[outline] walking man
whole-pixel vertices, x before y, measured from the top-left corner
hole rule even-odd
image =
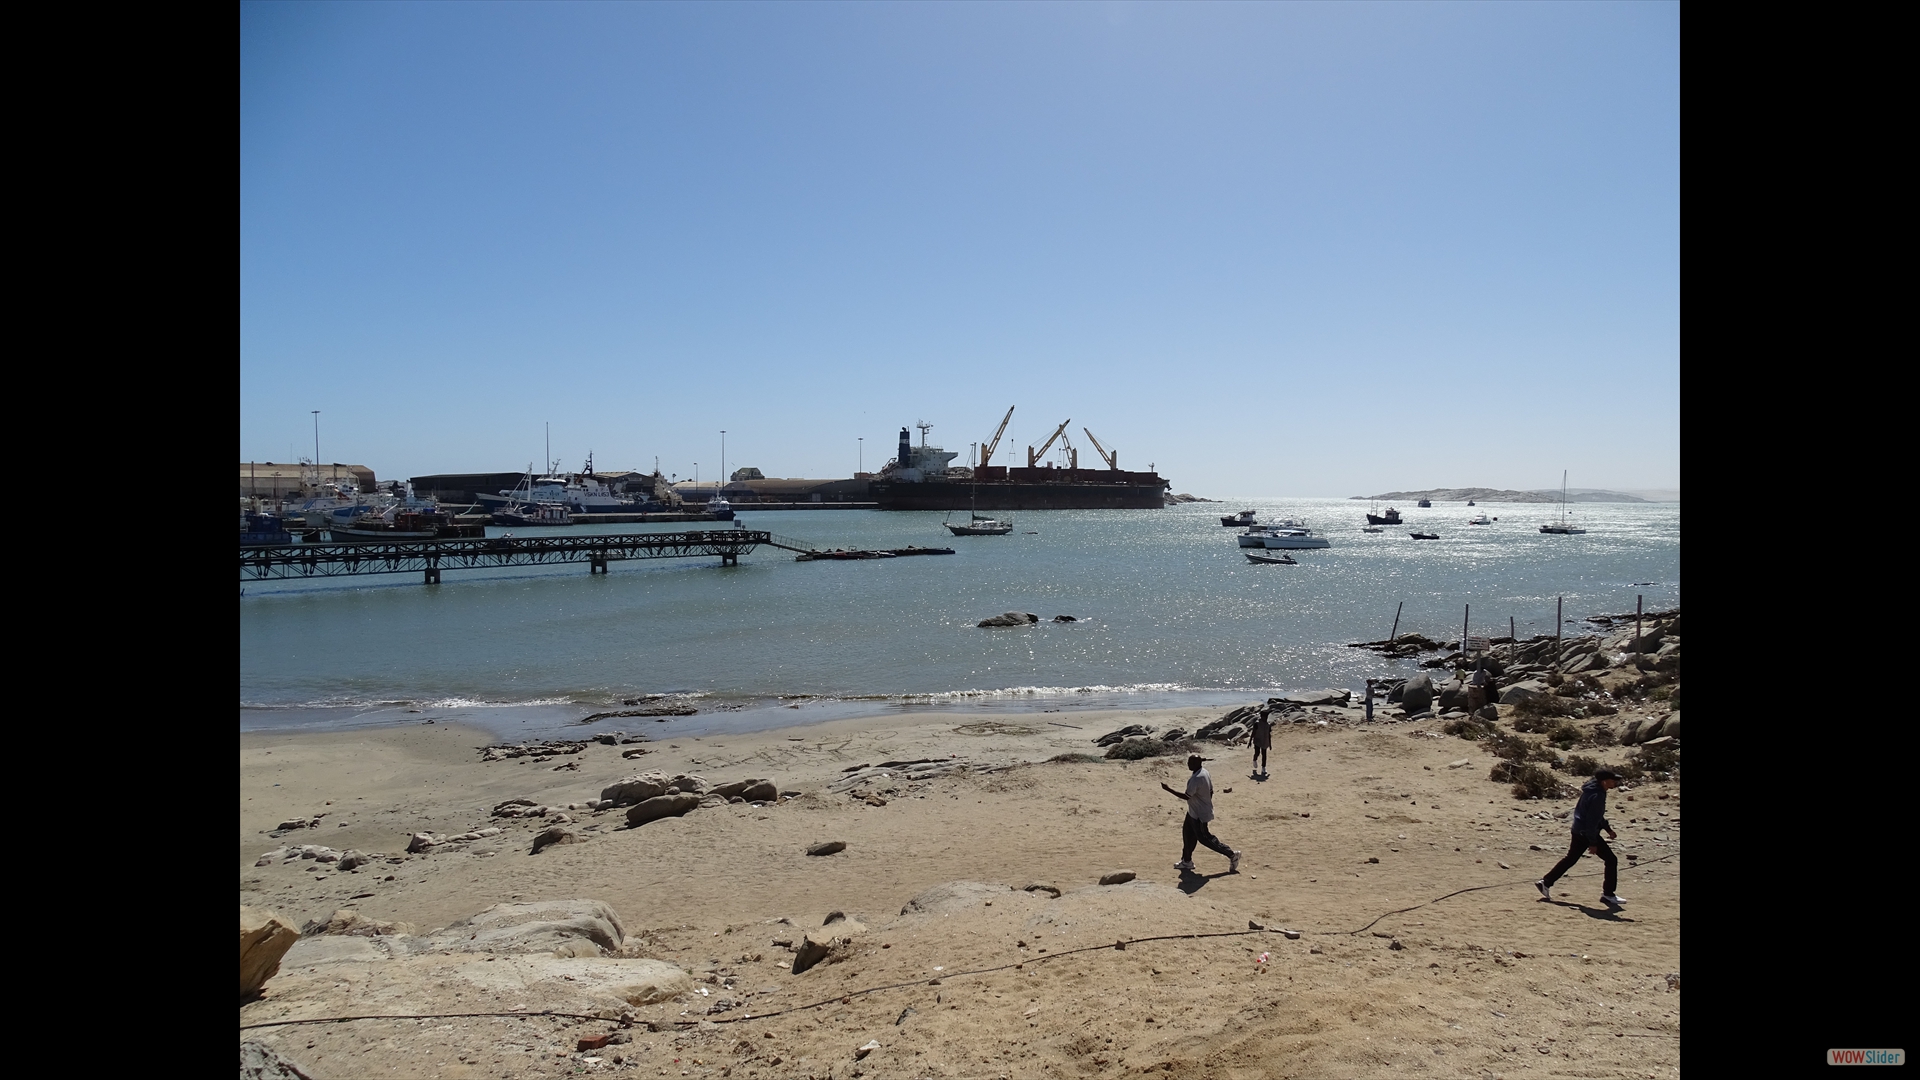
[[[1267,713],[1263,711],[1256,715],[1251,724],[1250,741],[1254,758],[1254,778],[1264,780],[1267,776],[1267,759],[1272,737],[1272,723]]]
[[[1197,843],[1230,858],[1229,873],[1236,873],[1243,852],[1231,848],[1213,835],[1207,825],[1214,817],[1212,803],[1214,788],[1210,775],[1204,767],[1205,758],[1196,754],[1189,757],[1187,763],[1191,773],[1184,793],[1175,791],[1163,782],[1162,789],[1187,803],[1187,811],[1183,824],[1183,849],[1181,861],[1175,864],[1175,868],[1184,871],[1194,871],[1192,856]]]
[[[1585,853],[1597,854],[1603,861],[1605,869],[1601,901],[1610,908],[1617,909],[1625,903],[1616,893],[1618,861],[1612,849],[1598,834],[1604,830],[1608,839],[1617,839],[1617,835],[1605,818],[1606,792],[1618,786],[1619,778],[1612,770],[1600,769],[1584,784],[1572,815],[1570,847],[1565,857],[1535,884],[1544,899],[1551,900],[1551,886],[1575,865]]]

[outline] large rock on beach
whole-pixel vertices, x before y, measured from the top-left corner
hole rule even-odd
[[[603,902],[586,898],[530,903],[503,903],[450,925],[416,945],[422,952],[547,953],[584,958],[617,952],[624,943],[624,929],[612,908]]]
[[[1504,705],[1514,705],[1529,698],[1544,694],[1548,689],[1545,683],[1535,680],[1529,680],[1511,685],[1500,690],[1497,703]]]
[[[626,814],[629,827],[637,827],[662,818],[683,816],[698,807],[702,801],[702,796],[693,794],[674,794],[649,798],[631,807]]]
[[[699,793],[706,789],[707,783],[702,776],[686,774],[669,775],[655,771],[624,778],[602,789],[600,800],[604,805],[615,806],[630,805],[665,795],[677,793]]]
[[[240,994],[243,998],[259,990],[269,978],[278,972],[281,960],[300,935],[289,920],[274,913],[242,906],[240,910]]]
[[[1345,707],[1350,704],[1352,693],[1348,690],[1330,690],[1309,691],[1268,699],[1268,705],[1333,706]]]
[[[708,789],[707,794],[713,795],[717,794],[728,800],[739,798],[749,801],[760,801],[747,793],[770,785],[770,781],[764,778],[738,781],[714,786]]]
[[[1422,673],[1409,677],[1400,689],[1399,703],[1408,714],[1412,714],[1426,711],[1432,706],[1434,697],[1434,687],[1430,676]]]

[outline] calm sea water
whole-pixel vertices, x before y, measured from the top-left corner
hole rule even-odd
[[[1346,644],[1386,637],[1401,604],[1400,629],[1451,640],[1470,607],[1474,635],[1552,633],[1556,597],[1564,597],[1569,634],[1583,632],[1585,616],[1680,605],[1678,504],[1577,504],[1572,515],[1585,536],[1545,536],[1537,526],[1559,518],[1558,506],[1514,503],[1401,508],[1407,526],[1363,534],[1364,502],[1257,498],[1156,510],[1023,512],[1009,537],[949,537],[941,513],[742,510],[745,525],[833,547],[951,546],[956,555],[853,562],[796,562],[789,552],[765,547],[724,569],[712,558],[615,563],[609,575],[590,575],[585,565],[446,572],[442,586],[423,586],[415,575],[244,584],[240,604],[242,729],[348,726],[441,717],[479,723],[504,735],[552,734],[589,713],[643,694],[684,695],[702,714],[671,721],[674,732],[762,728],[879,711],[965,705],[1029,710],[1217,705],[1291,690],[1363,686],[1366,678],[1416,670]],[[1292,553],[1299,565],[1251,565],[1218,517],[1243,508],[1300,519],[1333,542],[1329,549]],[[1027,628],[977,629],[977,620],[1008,610],[1037,613],[1043,621]],[[625,718],[603,725],[641,731],[651,721]],[[1500,519],[1491,527],[1464,524],[1479,511]],[[1439,533],[1439,541],[1412,541],[1413,530]],[[570,531],[629,531],[641,526],[611,526]]]

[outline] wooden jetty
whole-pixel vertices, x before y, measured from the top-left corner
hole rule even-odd
[[[440,583],[442,570],[585,562],[592,573],[606,573],[611,560],[720,556],[721,565],[737,565],[739,557],[763,545],[799,552],[812,552],[812,545],[766,531],[735,528],[704,531],[330,543],[313,543],[241,548],[240,569],[242,581],[398,573],[421,573],[426,584]]]

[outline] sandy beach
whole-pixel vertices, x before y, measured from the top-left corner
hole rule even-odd
[[[1093,1076],[1157,1071],[1178,1076],[1668,1076],[1679,1061],[1679,782],[1637,782],[1611,795],[1626,910],[1601,906],[1598,859],[1585,859],[1544,903],[1531,884],[1566,850],[1569,798],[1518,801],[1488,776],[1493,757],[1430,720],[1361,723],[1359,709],[1321,708],[1315,721],[1277,726],[1269,780],[1255,781],[1245,746],[1213,750],[1218,836],[1246,853],[1238,874],[1202,847],[1196,875],[1176,871],[1184,806],[1158,786],[1184,787],[1183,759],[1056,761],[1058,755],[1099,753],[1092,740],[1127,723],[1194,729],[1220,713],[921,714],[834,722],[738,737],[674,738],[670,724],[620,719],[582,728],[583,737],[614,727],[649,741],[485,761],[486,733],[441,723],[324,734],[251,734],[241,737],[241,902],[299,924],[342,911],[421,936],[498,904],[581,899],[609,904],[626,933],[619,957],[398,956],[368,947],[381,939],[303,937],[258,998],[241,1006],[242,1025],[327,1016],[564,1011],[577,1016],[386,1019],[245,1029],[314,1076],[532,1077],[614,1072],[651,1076]],[[612,781],[646,771],[697,774],[712,784],[766,777],[784,794],[778,803],[718,805],[629,829],[623,811],[566,810],[576,841],[530,854],[532,839],[555,819],[493,817],[507,799],[555,807],[595,800]],[[662,959],[690,973],[694,989],[641,1006],[606,989],[607,965]],[[794,975],[792,949],[837,911],[851,928],[828,962]],[[897,769],[840,792],[857,766],[922,759],[966,763],[924,780]],[[379,854],[353,870],[299,857],[255,862],[291,843]],[[406,855],[413,834],[460,835],[495,828],[501,832]],[[608,1032],[629,1040],[581,1053],[579,1039]],[[1593,753],[1611,765],[1629,753],[1616,745]],[[830,856],[805,853],[825,840],[847,845]],[[1097,884],[1119,870],[1137,875],[1124,885]],[[270,837],[285,821],[319,822]]]

